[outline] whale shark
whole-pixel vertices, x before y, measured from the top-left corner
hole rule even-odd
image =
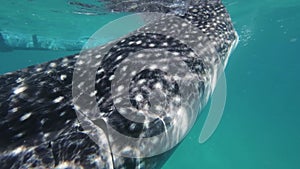
[[[104,45],[85,50],[80,53],[64,57],[45,63],[31,66],[17,71],[0,75],[0,168],[90,168],[113,169],[131,169],[140,168],[151,169],[160,168],[173,152],[192,126],[199,112],[206,104],[213,90],[219,74],[225,68],[230,54],[238,42],[238,36],[234,28],[227,10],[220,0],[197,0],[180,7],[180,12],[176,12],[176,7],[163,5],[153,9],[154,2],[141,7],[132,2],[122,7],[129,11],[138,12],[159,12],[164,13],[138,30],[126,36]],[[120,9],[120,3],[113,2],[119,5],[109,7],[115,10]],[[185,90],[181,89],[185,85]]]

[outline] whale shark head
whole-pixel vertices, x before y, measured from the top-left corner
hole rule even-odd
[[[114,156],[140,159],[152,157],[166,152],[172,149],[182,140],[194,123],[199,110],[202,110],[209,98],[216,83],[219,71],[224,69],[227,63],[229,55],[237,43],[238,37],[230,18],[223,4],[219,1],[190,1],[183,14],[161,8],[151,8],[155,5],[167,6],[157,1],[150,3],[143,1],[120,1],[127,11],[143,13],[137,15],[142,17],[152,15],[154,19],[142,27],[128,35],[109,44],[90,50],[82,52],[78,59],[78,68],[73,77],[73,95],[79,119],[87,130],[94,131],[101,127],[103,134],[107,135],[107,141]],[[86,93],[94,93],[92,97],[80,95],[83,87]],[[91,137],[95,142],[99,142],[99,137],[91,132]],[[87,84],[97,84],[82,86],[82,80]],[[111,6],[113,10],[119,6]],[[142,3],[142,7],[136,5]],[[87,79],[82,77],[92,77]],[[90,38],[97,39],[97,37]]]

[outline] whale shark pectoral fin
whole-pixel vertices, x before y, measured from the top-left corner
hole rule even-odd
[[[226,102],[226,88],[227,90],[226,84],[226,80],[225,73],[223,70],[219,78],[214,91],[211,97],[211,104],[210,109],[208,113],[207,117],[205,121],[199,137],[199,143],[204,143],[212,136],[214,132],[217,128],[221,120]]]

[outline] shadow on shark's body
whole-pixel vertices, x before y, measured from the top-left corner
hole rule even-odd
[[[0,162],[1,168],[30,168],[34,167],[41,168],[74,168],[78,167],[89,168],[144,168],[148,169],[161,168],[163,164],[172,153],[175,148],[151,157],[139,158],[122,157],[104,150],[89,137],[78,120],[72,94],[72,85],[73,75],[79,53],[46,63],[29,67],[21,70],[0,76],[0,143],[1,147]],[[231,49],[236,43],[238,37],[234,29],[229,16],[225,8],[220,1],[192,1],[186,11],[178,16],[198,28],[206,42],[199,41],[199,44],[211,43],[217,53],[215,56],[207,56],[215,59],[226,66]],[[118,56],[122,54],[126,58],[130,53],[145,49],[155,48],[180,53],[183,59],[198,76],[209,76],[210,72],[206,71],[206,65],[202,61],[202,56],[186,57],[194,52],[192,49],[174,38],[159,34],[144,33],[133,35],[117,41],[105,56],[105,64],[101,65],[98,70],[105,68],[112,70],[118,63]],[[164,131],[166,127],[158,119],[151,130],[142,124],[136,123],[134,128],[130,127],[133,122],[127,120],[111,108],[111,92],[109,87],[113,74],[108,71],[104,73],[100,71],[96,77],[95,89],[99,108],[110,124],[120,132],[138,138],[143,132],[150,136]],[[142,76],[150,79],[154,77],[159,81],[163,81],[161,72],[143,72]],[[207,85],[199,85],[199,92],[209,94]],[[99,47],[88,51],[94,56],[98,55]],[[205,104],[207,100],[206,94],[202,94],[201,101]],[[133,100],[132,105],[140,106],[137,100]],[[104,137],[99,139],[104,141],[108,139]],[[137,8],[136,11],[145,10]],[[132,47],[131,42],[136,42]],[[146,43],[138,43],[141,41]]]

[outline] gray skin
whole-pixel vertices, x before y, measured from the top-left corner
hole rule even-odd
[[[78,54],[30,67],[0,76],[0,168],[108,168],[125,169],[144,168],[149,169],[161,167],[176,147],[164,153],[152,157],[142,158],[130,158],[117,156],[102,149],[84,131],[77,118],[72,98],[72,78]],[[161,121],[154,121],[152,127],[147,128],[142,124],[136,124],[134,130],[130,127],[133,121],[127,120],[116,111],[111,109],[112,105],[110,89],[110,78],[113,74],[114,67],[119,64],[116,60],[120,53],[126,58],[130,52],[134,52],[143,49],[154,48],[149,44],[154,44],[156,49],[165,49],[171,52],[179,52],[183,59],[199,77],[209,76],[202,57],[197,55],[193,58],[187,56],[195,51],[177,40],[160,34],[145,33],[131,35],[122,40],[117,41],[113,48],[105,55],[105,64],[100,65],[99,69],[106,68],[107,72],[97,73],[95,87],[99,107],[107,119],[108,123],[120,132],[137,138],[142,135],[150,136],[161,133],[165,129]],[[221,61],[225,66],[232,47],[236,42],[238,38],[226,9],[220,1],[192,1],[184,14],[177,15],[200,29],[207,42],[198,42],[203,44],[211,42],[218,55],[205,57],[212,57]],[[143,77],[163,81],[163,77],[159,72],[143,71]],[[206,85],[200,85],[199,92],[204,94],[208,90]],[[142,40],[142,44],[129,45],[129,42]],[[207,96],[203,94],[200,101],[206,104]],[[95,48],[88,52],[97,55],[99,50]],[[131,7],[131,11],[145,11],[138,9],[134,10]],[[136,106],[140,105],[135,101]]]

